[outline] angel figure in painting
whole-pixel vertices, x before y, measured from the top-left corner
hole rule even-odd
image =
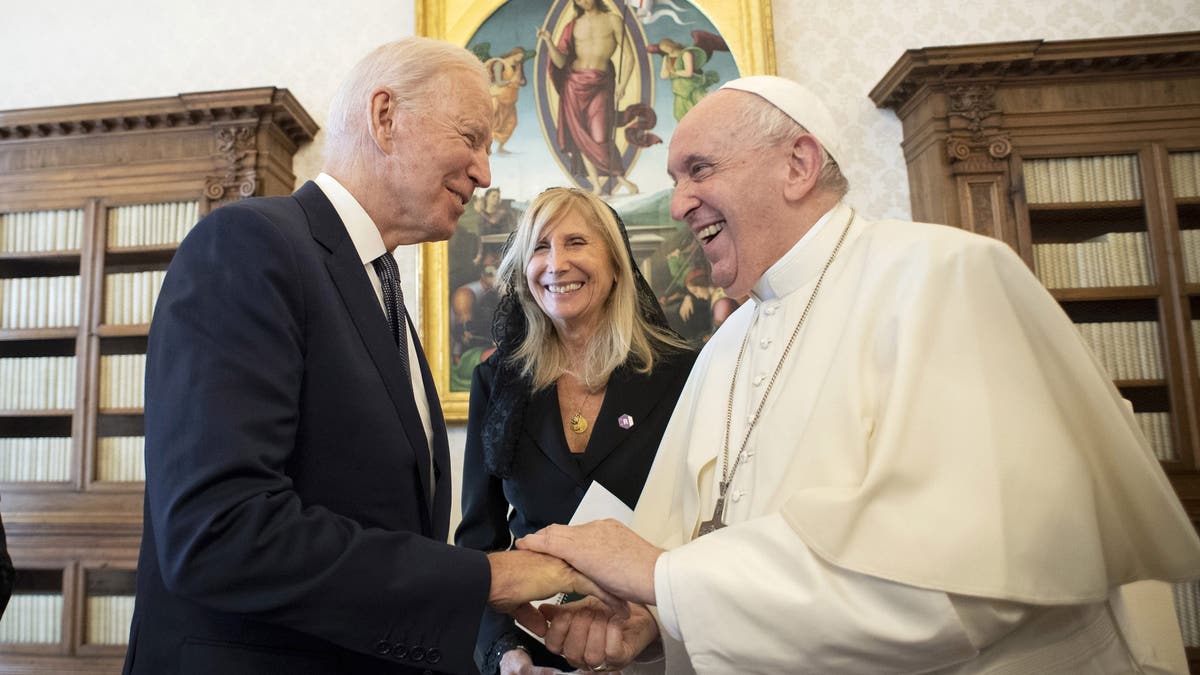
[[[550,79],[559,95],[556,141],[559,147],[570,159],[570,173],[575,176],[585,176],[592,191],[612,193],[617,187],[623,187],[630,193],[637,193],[639,188],[625,176],[626,167],[614,139],[615,129],[642,119],[635,129],[651,128],[656,118],[650,106],[638,103],[619,111],[619,103],[624,97],[638,62],[637,57],[627,37],[622,14],[613,11],[603,0],[574,0],[575,18],[568,23],[556,41],[549,31],[543,28],[537,31],[538,40],[547,45],[550,64]],[[630,134],[628,129],[625,137],[633,144],[645,146],[662,141],[652,134]]]
[[[660,78],[671,82],[674,99],[674,117],[678,122],[697,103],[720,78],[719,74],[711,70],[703,70],[715,51],[730,51],[722,36],[707,31],[697,30],[691,32],[694,45],[686,46],[667,37],[647,48],[649,52],[662,54],[663,60]]]
[[[505,144],[512,136],[517,125],[517,104],[520,88],[526,85],[523,63],[527,56],[527,50],[523,47],[517,45],[501,56],[486,59],[485,63],[490,79],[489,88],[493,104],[492,127],[493,139],[496,144],[495,153],[506,154]]]

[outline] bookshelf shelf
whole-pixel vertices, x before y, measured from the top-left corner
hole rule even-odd
[[[62,328],[4,329],[0,329],[0,341],[24,341],[69,339],[77,337],[79,327],[64,327]]]
[[[55,409],[51,410],[41,409],[0,409],[0,417],[43,417],[47,418],[60,417],[70,417],[74,415],[76,409]]]
[[[1051,295],[1061,302],[1102,302],[1116,300],[1126,300],[1149,299],[1157,298],[1162,292],[1159,286],[1113,286],[1111,287],[1087,288],[1060,288],[1050,289]]]
[[[876,105],[894,110],[902,121],[913,214],[915,220],[944,223],[1002,240],[1018,252],[1067,313],[1128,401],[1194,524],[1200,525],[1200,314],[1200,31],[1122,39],[1005,43],[908,50],[870,93]],[[1200,672],[1200,625],[1184,631],[1193,672]],[[1199,584],[1175,589],[1196,600],[1188,606],[1200,606]]]
[[[1158,388],[1164,388],[1168,386],[1167,380],[1163,379],[1137,379],[1121,380],[1114,380],[1114,385],[1119,389],[1135,389]]]
[[[139,324],[103,324],[97,327],[96,331],[96,335],[100,337],[143,337],[148,335],[150,323],[141,323]]]
[[[0,490],[9,548],[27,594],[53,596],[26,602],[55,605],[57,627],[38,633],[41,643],[0,643],[0,672],[108,673],[121,671],[141,532],[144,434],[141,364],[145,355],[151,313],[160,283],[179,243],[201,215],[246,195],[289,195],[296,185],[291,158],[316,133],[317,127],[288,90],[263,87],[162,98],[0,112],[0,293],[0,385],[16,374],[23,378],[21,387],[1,387],[0,432]],[[32,614],[10,609],[4,620],[30,622]],[[65,306],[79,314],[62,318]],[[25,129],[53,130],[29,135]]]
[[[67,250],[63,251],[38,251],[22,252],[0,251],[0,265],[7,263],[47,262],[56,263],[73,263],[78,264],[81,256],[81,250]]]

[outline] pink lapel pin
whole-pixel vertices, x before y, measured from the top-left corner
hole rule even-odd
[[[628,430],[634,425],[634,421],[632,417],[628,414],[622,414],[618,419],[618,425],[622,428]]]

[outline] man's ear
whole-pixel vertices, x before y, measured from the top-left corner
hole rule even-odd
[[[800,200],[811,191],[816,184],[818,177],[823,166],[823,151],[816,139],[810,134],[805,133],[795,140],[788,157],[788,168],[784,191],[785,196],[790,200]]]
[[[393,125],[398,112],[394,99],[389,91],[384,88],[379,88],[372,92],[370,100],[370,133],[376,145],[386,154],[390,152],[393,142]]]

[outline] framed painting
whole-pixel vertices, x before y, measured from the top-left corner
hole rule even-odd
[[[529,201],[547,187],[562,185],[597,191],[624,219],[638,264],[658,296],[673,326],[692,343],[701,346],[735,303],[711,284],[707,263],[688,229],[668,215],[672,187],[666,172],[667,147],[678,120],[709,91],[738,76],[775,73],[770,0],[416,0],[417,33],[468,47],[488,69],[493,107],[492,185],[475,195],[450,242],[423,244],[420,253],[422,338],[448,421],[465,421],[473,368],[492,352],[491,319],[498,300],[494,273],[506,240]]]

